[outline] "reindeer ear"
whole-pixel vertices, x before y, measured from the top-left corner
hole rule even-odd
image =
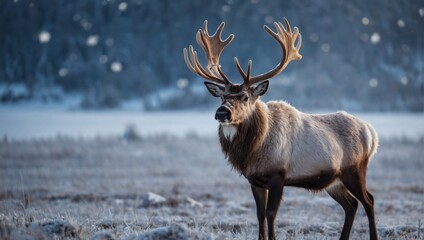
[[[267,81],[264,81],[259,84],[255,87],[254,87],[253,91],[254,89],[254,94],[257,96],[261,96],[265,94],[268,88],[269,84],[269,80],[265,80]]]
[[[204,82],[204,83],[206,87],[209,91],[214,97],[219,97],[223,96],[225,91],[225,87],[214,83],[208,82]]]

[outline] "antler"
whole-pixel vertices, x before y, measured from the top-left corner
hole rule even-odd
[[[221,67],[219,64],[219,59],[222,52],[225,47],[234,39],[234,35],[232,33],[226,40],[221,40],[221,35],[226,23],[222,22],[215,33],[211,36],[208,31],[207,25],[207,21],[204,21],[203,30],[200,28],[196,35],[196,40],[199,45],[204,49],[208,62],[206,69],[202,67],[198,59],[196,50],[195,52],[190,44],[188,52],[186,48],[184,48],[184,58],[187,66],[192,72],[197,74],[202,77],[211,81],[221,84],[231,84],[231,83],[224,73],[221,71]],[[190,54],[190,60],[189,57],[189,52]]]
[[[287,19],[283,18],[287,27],[285,29],[281,22],[275,22],[274,25],[276,26],[277,32],[272,31],[269,27],[265,25],[264,28],[280,45],[283,51],[283,56],[280,63],[273,69],[266,73],[257,76],[251,77],[250,75],[250,71],[252,64],[252,60],[249,61],[247,69],[247,74],[243,71],[236,57],[235,62],[240,73],[244,79],[244,84],[248,86],[271,78],[275,76],[285,69],[289,62],[293,60],[299,60],[303,57],[299,53],[300,48],[302,43],[302,38],[297,27],[294,27],[294,31],[292,33],[291,27]],[[299,39],[297,45],[295,45],[295,41],[299,35]]]

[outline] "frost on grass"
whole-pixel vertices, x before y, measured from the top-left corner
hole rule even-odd
[[[76,230],[74,226],[67,222],[59,220],[55,220],[53,221],[49,221],[41,224],[42,229],[46,232],[52,234],[54,234],[65,237],[76,237]]]
[[[10,226],[4,222],[0,221],[0,239],[10,239],[11,233],[12,231],[12,227]]]
[[[52,221],[27,223],[23,226],[18,226],[8,225],[4,223],[0,223],[0,239],[75,239],[78,235],[77,230],[73,225],[66,221],[58,220],[50,220]],[[14,223],[17,224],[17,222]]]
[[[0,239],[68,238],[89,239],[155,239],[167,239],[168,234],[175,234],[183,239],[253,239],[257,237],[257,225],[255,205],[248,182],[241,176],[233,172],[220,152],[219,142],[216,138],[194,137],[176,137],[171,135],[143,136],[137,142],[124,137],[86,139],[62,137],[24,141],[0,140],[0,222]],[[375,197],[375,209],[379,236],[384,239],[415,239],[424,237],[423,173],[424,139],[387,139],[382,139],[379,151],[369,165],[367,180],[368,187]],[[339,237],[344,219],[343,209],[333,200],[323,192],[313,194],[305,190],[287,187],[276,222],[278,239],[335,239]],[[361,205],[358,209],[352,232],[352,239],[368,239],[368,221]]]
[[[167,239],[180,240],[186,240],[193,239],[193,238],[189,233],[187,229],[177,224],[171,224],[170,226],[157,228],[146,232],[139,235],[135,234],[125,239],[128,240],[163,240]]]
[[[93,236],[89,239],[92,240],[114,240],[115,238],[113,234],[111,232],[107,231],[100,231],[102,232],[98,232],[92,235]]]

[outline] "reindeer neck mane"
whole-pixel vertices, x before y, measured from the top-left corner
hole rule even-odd
[[[249,117],[243,122],[237,125],[225,126],[219,126],[219,136],[222,150],[228,159],[234,169],[235,169],[242,174],[249,164],[249,162],[255,161],[255,154],[261,147],[268,133],[269,124],[268,121],[268,110],[267,105],[259,101],[255,105],[255,109]]]

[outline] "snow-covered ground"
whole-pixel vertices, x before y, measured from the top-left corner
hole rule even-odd
[[[196,136],[178,137],[159,135],[132,141],[119,137],[111,137],[91,139],[80,139],[61,137],[44,140],[18,141],[0,140],[0,239],[64,239],[70,235],[80,239],[217,239],[255,239],[257,234],[256,209],[247,179],[232,171],[221,152],[217,138],[209,138]],[[368,188],[375,198],[375,208],[378,232],[381,239],[421,239],[424,235],[424,179],[423,140],[415,141],[402,139],[381,141],[379,150],[369,167],[367,179]],[[338,239],[344,219],[343,210],[333,199],[323,192],[313,193],[301,189],[286,187],[276,223],[278,239]],[[173,238],[131,238],[174,224],[182,225],[190,234],[207,237]],[[364,211],[361,206],[357,212],[351,239],[368,239],[368,222]],[[107,238],[94,238],[105,234],[113,237]]]
[[[214,120],[214,111],[157,112],[153,113],[126,110],[114,111],[64,111],[59,108],[7,107],[0,107],[0,239],[55,239],[68,237],[83,239],[140,239],[151,231],[167,232],[170,228],[183,229],[183,235],[195,236],[180,239],[253,239],[257,237],[257,227],[254,202],[248,182],[243,177],[232,171],[220,149],[216,132],[217,124]],[[383,239],[421,239],[424,235],[424,157],[424,114],[400,113],[360,113],[355,115],[373,124],[379,133],[381,140],[379,150],[369,166],[367,180],[368,188],[374,194],[378,234]],[[341,230],[344,216],[342,208],[324,193],[312,193],[298,188],[286,188],[277,220],[277,234],[279,239],[338,239]],[[368,239],[368,222],[362,207],[358,209],[351,239]],[[135,137],[124,137],[128,125],[134,126],[140,135]],[[145,203],[146,199],[155,194],[160,203]]]
[[[58,108],[35,108],[2,106],[0,109],[0,137],[6,136],[12,139],[25,139],[54,137],[60,135],[90,138],[98,136],[104,136],[119,135],[130,125],[134,126],[142,135],[151,135],[164,133],[179,136],[184,136],[188,134],[195,133],[200,136],[213,136],[217,134],[217,127],[218,125],[214,119],[214,110],[194,111],[146,112],[131,110],[99,111],[77,111],[65,110]],[[416,139],[424,135],[424,113],[353,113],[357,116],[371,123],[375,126],[381,138],[399,138],[404,137]]]

